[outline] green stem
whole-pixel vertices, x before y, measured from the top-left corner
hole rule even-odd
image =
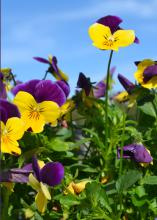
[[[45,73],[44,78],[43,76],[43,80],[45,80],[49,71],[47,70]]]
[[[12,72],[9,74],[11,74],[13,82],[14,82],[14,86],[18,85],[17,84],[14,76]]]
[[[111,50],[109,58],[107,70],[106,85],[106,92],[105,96],[106,94],[105,105],[105,137],[106,135],[105,142],[105,146],[107,150],[108,144],[108,96],[109,84],[110,68],[112,58],[113,52],[113,50]]]
[[[123,162],[123,151],[124,141],[125,127],[125,123],[126,117],[124,111],[123,114],[123,124],[122,133],[121,146],[120,155],[120,159],[119,174],[119,179],[122,174]],[[119,196],[120,206],[120,214],[122,211],[122,193],[121,191]]]
[[[1,218],[2,216],[1,220],[7,220],[9,216],[8,215],[8,209],[9,201],[10,191],[9,190],[5,188],[4,190],[3,188],[3,197],[2,210],[2,214]]]

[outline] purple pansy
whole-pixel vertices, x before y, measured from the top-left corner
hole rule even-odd
[[[148,151],[143,145],[139,144],[129,144],[131,145],[124,146],[123,149],[123,158],[130,159],[131,159],[137,162],[142,163],[151,163],[153,159]],[[117,156],[119,160],[120,156],[121,149],[119,146],[117,150]]]
[[[18,85],[13,88],[12,92],[15,96],[19,91],[24,91],[30,93],[35,99],[38,103],[45,101],[52,101],[56,102],[59,106],[62,106],[66,101],[66,99],[69,94],[70,90],[69,86],[65,81],[61,80],[58,81],[54,83],[50,80],[39,80],[35,79]]]
[[[130,94],[132,91],[133,89],[134,91],[135,85],[131,82],[127,79],[127,78],[120,74],[118,74],[118,79],[126,91]]]
[[[5,124],[7,120],[12,117],[20,117],[20,114],[18,108],[16,107],[17,106],[11,103],[6,100],[2,99],[0,99],[0,120],[4,122]]]
[[[40,169],[37,160],[35,156],[33,158],[32,167],[36,177],[39,182],[41,182],[45,183],[50,186],[54,186],[60,184],[62,180],[64,177],[64,168],[62,164],[58,162],[49,162],[46,164]]]
[[[123,20],[119,17],[117,16],[110,15],[103,17],[97,20],[97,23],[101,24],[105,26],[108,26],[110,29],[112,34],[118,30],[124,30],[119,26],[120,24],[120,22],[121,24]],[[139,41],[139,40],[136,36],[134,42],[135,43],[137,43],[138,45]]]
[[[99,98],[104,97],[106,90],[106,84],[103,80],[99,82],[98,82],[94,88],[93,90],[93,94],[95,98]]]

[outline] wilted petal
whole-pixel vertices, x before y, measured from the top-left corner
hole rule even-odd
[[[42,168],[40,172],[41,180],[44,184],[45,183],[50,186],[54,186],[60,184],[62,179],[63,179],[64,175],[64,168],[62,164],[58,162],[50,162],[48,163]]]
[[[97,23],[100,23],[101,24],[109,27],[112,33],[113,33],[117,30],[119,25],[122,21],[122,19],[120,17],[116,16],[109,15],[104,17],[103,17],[98,20],[97,19]]]
[[[67,98],[70,92],[70,88],[68,84],[69,83],[64,82],[66,81],[60,80],[55,83],[60,86],[64,92],[66,96]]]

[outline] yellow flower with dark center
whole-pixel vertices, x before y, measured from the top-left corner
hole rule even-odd
[[[111,31],[110,27],[98,23],[94,23],[96,24],[91,25],[89,29],[89,35],[93,42],[93,45],[98,48],[104,50],[111,50],[118,51],[119,47],[125,47],[130,45],[133,43],[134,43],[135,38],[135,34],[133,30],[118,30],[113,33]]]
[[[52,101],[44,101],[40,103],[37,103],[33,96],[29,93],[21,91],[19,92],[18,92],[14,99],[14,105],[15,103],[18,107],[21,114],[21,117],[25,124],[24,126],[26,130],[29,128],[31,128],[33,132],[37,133],[42,132],[46,123],[52,123],[54,124],[56,122],[60,115],[60,109],[57,103],[56,103]]]
[[[17,141],[17,140],[21,139],[24,133],[24,123],[21,119],[16,117],[12,117],[7,120],[6,124],[2,121],[0,121],[1,133],[1,152],[3,153],[7,153],[11,154],[15,153],[17,154],[21,154],[21,148],[20,150],[19,145]]]
[[[137,70],[134,74],[135,78],[140,85],[145,88],[151,89],[152,88],[157,88],[157,65],[155,65],[155,61],[154,61],[150,59],[146,59],[142,61],[137,65]]]

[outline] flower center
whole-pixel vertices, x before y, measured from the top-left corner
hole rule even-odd
[[[116,41],[114,37],[111,35],[112,36],[107,37],[109,36],[104,36],[105,40],[103,43],[105,45],[110,47],[111,46],[112,46],[115,41]]]
[[[40,116],[40,110],[39,106],[34,106],[30,109],[29,118],[32,119],[38,120]]]

